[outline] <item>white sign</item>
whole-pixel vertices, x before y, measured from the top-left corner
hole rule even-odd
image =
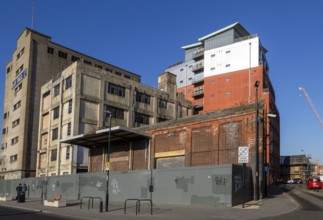
[[[248,163],[249,151],[249,147],[247,146],[242,146],[238,148],[238,163]]]

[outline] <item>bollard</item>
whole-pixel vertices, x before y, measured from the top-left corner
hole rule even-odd
[[[103,201],[100,201],[100,212],[103,212]]]

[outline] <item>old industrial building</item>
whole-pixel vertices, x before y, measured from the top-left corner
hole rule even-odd
[[[249,147],[249,160],[247,166],[251,167],[255,183],[257,165],[262,188],[269,185],[280,176],[280,117],[275,102],[275,93],[269,77],[269,68],[265,55],[267,51],[261,44],[259,36],[250,34],[239,22],[200,38],[197,43],[183,47],[185,54],[185,61],[173,65],[158,77],[158,90],[140,84],[140,76],[95,60],[81,54],[73,55],[74,51],[68,49],[66,57],[78,57],[71,62],[42,84],[39,94],[37,126],[37,175],[61,175],[81,171],[88,162],[88,172],[101,172],[107,169],[114,171],[121,171],[159,168],[200,166],[218,164],[238,164],[238,147],[243,146]],[[84,150],[80,146],[90,149],[88,159]],[[53,52],[63,50],[55,47]]]
[[[158,80],[159,84],[157,89],[145,85],[133,80],[125,78],[98,68],[87,65],[79,61],[76,61],[62,72],[61,78],[54,81],[50,81],[41,88],[40,114],[39,143],[37,169],[37,176],[48,175],[61,175],[75,173],[73,164],[78,160],[71,158],[78,155],[72,152],[79,146],[60,143],[60,140],[80,134],[91,134],[103,128],[115,126],[121,126],[125,128],[139,127],[145,125],[149,125],[179,117],[185,117],[191,114],[191,103],[183,98],[184,96],[176,94],[176,76],[169,73],[160,74]],[[102,171],[102,160],[99,167],[96,171]],[[104,147],[100,147],[100,154],[102,155]],[[82,165],[87,172],[87,163]],[[118,158],[118,162],[128,160]],[[85,149],[79,148],[78,153]],[[83,159],[85,160],[89,159],[87,155]],[[95,145],[95,140],[91,145]],[[148,167],[140,167],[143,169]]]
[[[69,87],[73,82],[72,77],[68,78],[70,73],[63,74],[66,78],[62,77],[62,72],[73,63],[78,60],[88,66],[102,71],[110,76],[114,75],[119,77],[120,81],[139,83],[141,79],[139,75],[91,57],[53,42],[49,36],[43,34],[30,29],[26,28],[17,39],[17,46],[12,55],[12,60],[10,60],[6,66],[6,76],[4,100],[4,111],[2,127],[2,136],[0,152],[0,179],[12,179],[35,176],[37,156],[42,150],[37,152],[39,141],[39,119],[42,114],[40,110],[41,88],[44,84],[51,86],[56,86],[51,93],[51,97],[53,97],[53,103],[57,102],[58,97],[62,98],[61,103],[65,103],[65,98],[73,97],[73,91]],[[75,159],[72,166],[74,171],[83,170],[83,166],[87,160],[86,152],[79,152],[76,147],[70,157]],[[89,80],[84,80],[85,86],[89,86],[94,89],[90,82],[94,81],[92,77],[88,77]],[[170,116],[166,114],[162,114],[160,118],[148,119],[151,120],[163,120]],[[121,89],[117,84],[109,89],[116,93]],[[139,120],[147,122],[148,117],[143,114],[138,116]],[[62,108],[54,111],[55,117],[62,111]],[[149,96],[145,96],[143,88],[143,95],[137,98],[148,99]],[[123,107],[121,102],[121,110],[128,104],[123,101]],[[149,115],[154,109],[148,106]],[[64,83],[64,86],[57,86],[58,82]],[[57,96],[55,95],[64,92],[64,96]],[[130,87],[124,92],[130,92]],[[75,132],[79,132],[78,128],[75,128]],[[66,106],[70,112],[70,106]],[[58,134],[54,131],[54,136]],[[85,75],[82,80],[86,79]],[[93,123],[93,119],[89,124]]]
[[[281,178],[283,182],[287,182],[287,180],[299,178],[305,181],[306,181],[309,176],[313,174],[314,170],[314,166],[312,165],[310,161],[311,157],[308,155],[291,155],[289,156],[281,156]]]

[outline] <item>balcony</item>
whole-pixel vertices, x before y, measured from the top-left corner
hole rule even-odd
[[[200,83],[204,81],[204,74],[202,73],[198,73],[200,74],[195,74],[193,79],[192,80],[192,84],[194,85]]]
[[[192,71],[196,73],[204,70],[204,63],[203,62],[199,62],[197,63],[192,67]]]
[[[205,48],[201,47],[197,49],[193,52],[193,54],[192,58],[195,60],[196,60],[200,59],[204,57],[204,49]]]
[[[192,96],[192,97],[196,97],[204,95],[204,89],[203,88],[201,89],[195,90]]]

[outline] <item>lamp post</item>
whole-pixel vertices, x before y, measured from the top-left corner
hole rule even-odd
[[[109,127],[108,140],[107,151],[106,164],[107,180],[106,185],[107,183],[106,196],[106,205],[105,209],[107,213],[109,210],[109,187],[110,165],[110,156],[111,138],[111,119],[112,113],[108,110],[105,111],[106,114],[109,118]]]
[[[262,166],[263,172],[263,177],[264,193],[264,197],[268,196],[267,195],[268,179],[268,173],[270,172],[269,167],[269,160],[267,163],[267,153],[269,150],[271,142],[271,135],[272,135],[270,123],[269,119],[272,118],[276,118],[277,116],[276,114],[272,113],[268,113],[262,120],[264,124],[263,126],[264,130],[263,131],[264,136],[263,141],[262,157],[263,163],[262,161],[263,168]]]
[[[255,119],[256,126],[255,127],[256,131],[256,135],[255,139],[256,139],[255,145],[256,151],[255,172],[256,177],[255,178],[255,199],[258,200],[259,200],[259,118],[258,99],[258,88],[260,83],[261,82],[257,80],[254,85],[254,86],[256,90],[255,110],[256,114]]]

